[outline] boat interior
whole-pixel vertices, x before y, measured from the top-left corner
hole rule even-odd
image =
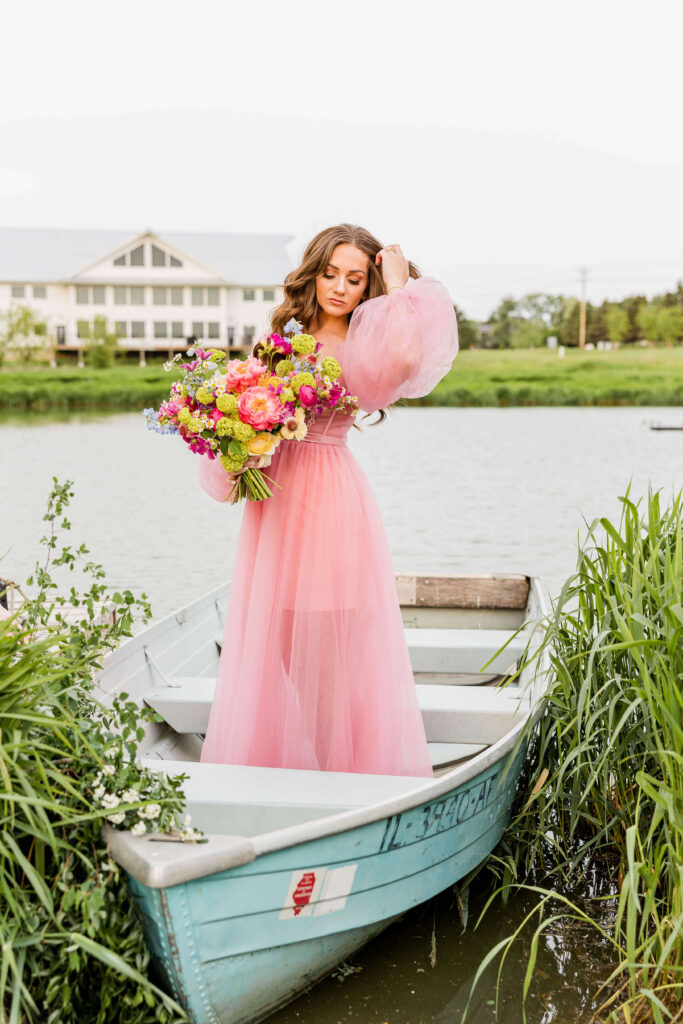
[[[229,589],[228,584],[144,631],[109,656],[99,681],[101,699],[121,691],[157,712],[162,721],[149,724],[139,752],[144,765],[152,770],[187,776],[184,786],[193,826],[216,836],[251,837],[391,799],[425,787],[425,778],[277,769],[200,763],[199,758],[216,679]],[[424,576],[397,573],[396,582],[407,641],[436,780],[475,760],[510,732],[529,713],[536,684],[526,672],[510,682],[541,615],[546,611],[544,592],[538,580],[517,574]]]

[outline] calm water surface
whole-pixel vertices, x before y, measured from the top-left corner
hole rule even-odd
[[[668,493],[683,486],[683,433],[649,431],[650,421],[681,422],[680,410],[615,408],[441,409],[399,408],[380,426],[351,432],[351,448],[367,472],[382,512],[397,572],[518,572],[541,575],[554,596],[575,566],[577,538],[595,515],[619,516],[619,499],[632,479],[632,496],[644,494],[649,483]],[[175,439],[148,433],[139,413],[93,418],[78,416],[52,423],[37,419],[0,422],[0,574],[22,582],[38,556],[46,499],[53,477],[74,480],[75,495],[70,513],[72,543],[86,542],[92,558],[105,565],[111,585],[147,593],[157,619],[230,578],[242,511],[215,503],[198,488],[196,459]],[[521,898],[490,911],[480,929],[472,930],[485,894],[475,886],[471,897],[470,920],[464,934],[454,894],[450,891],[410,913],[356,956],[348,969],[330,978],[274,1017],[273,1024],[333,1024],[344,1021],[396,1024],[458,1024],[473,975],[486,952],[514,929],[528,907]],[[581,925],[567,923],[550,929],[543,942],[527,1018],[530,1024],[577,1024],[590,1018],[590,994],[609,961],[606,948]],[[521,1023],[520,995],[530,940],[511,952],[496,1014],[492,974],[487,974],[468,1015],[469,1024]]]

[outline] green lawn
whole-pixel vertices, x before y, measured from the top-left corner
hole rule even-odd
[[[545,405],[683,405],[683,345],[676,348],[626,348],[608,352],[568,350],[562,360],[556,352],[544,350],[464,350],[459,353],[452,370],[430,395],[411,404],[471,406]],[[64,413],[73,410],[135,410],[158,403],[167,395],[172,378],[159,363],[142,368],[136,365],[122,365],[109,370],[78,369],[72,366],[52,370],[45,366],[23,369],[5,365],[0,371],[0,411],[7,413],[29,411]]]
[[[563,359],[553,350],[464,350],[459,353],[449,374],[427,398],[415,400],[416,404],[480,406],[535,405],[683,405],[683,346],[675,348],[626,348],[610,351],[567,349]]]

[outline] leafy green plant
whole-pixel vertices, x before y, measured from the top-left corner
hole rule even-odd
[[[586,541],[579,553],[578,570],[564,586],[546,628],[543,643],[533,657],[548,649],[554,673],[537,723],[527,729],[532,769],[504,841],[489,862],[501,884],[488,905],[542,873],[547,884],[597,868],[610,879],[618,899],[612,937],[619,965],[606,981],[603,1004],[595,1019],[615,1022],[682,1020],[683,1011],[683,492],[677,493],[666,507],[650,488],[645,511],[627,494],[621,498],[622,512],[618,527],[604,517],[590,524]],[[526,996],[541,935],[548,923],[542,917],[547,899],[558,895],[551,889],[538,887],[538,916],[525,983]],[[489,957],[508,951],[511,940],[504,941]]]
[[[46,558],[26,584],[37,591],[17,612],[0,622],[0,934],[3,953],[0,975],[0,1022],[126,1024],[170,1024],[188,1019],[181,1008],[148,979],[149,957],[140,922],[121,869],[109,858],[101,829],[105,820],[141,833],[153,822],[156,830],[177,829],[189,839],[197,836],[177,823],[183,806],[182,776],[169,779],[142,769],[135,758],[146,715],[123,693],[106,707],[94,698],[93,676],[104,654],[130,633],[135,613],[151,614],[145,595],[139,601],[130,592],[108,595],[102,567],[89,560],[84,544],[76,549],[62,542],[62,531],[71,528],[64,514],[73,492],[55,478],[47,512]],[[52,573],[58,567],[83,570],[90,585],[82,592],[59,593]],[[96,610],[103,602],[117,613],[101,617]],[[77,614],[66,617],[66,605]]]

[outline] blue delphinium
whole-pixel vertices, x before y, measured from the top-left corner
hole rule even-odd
[[[301,333],[303,330],[303,325],[296,320],[295,318],[291,318],[283,328],[284,334],[290,334]]]

